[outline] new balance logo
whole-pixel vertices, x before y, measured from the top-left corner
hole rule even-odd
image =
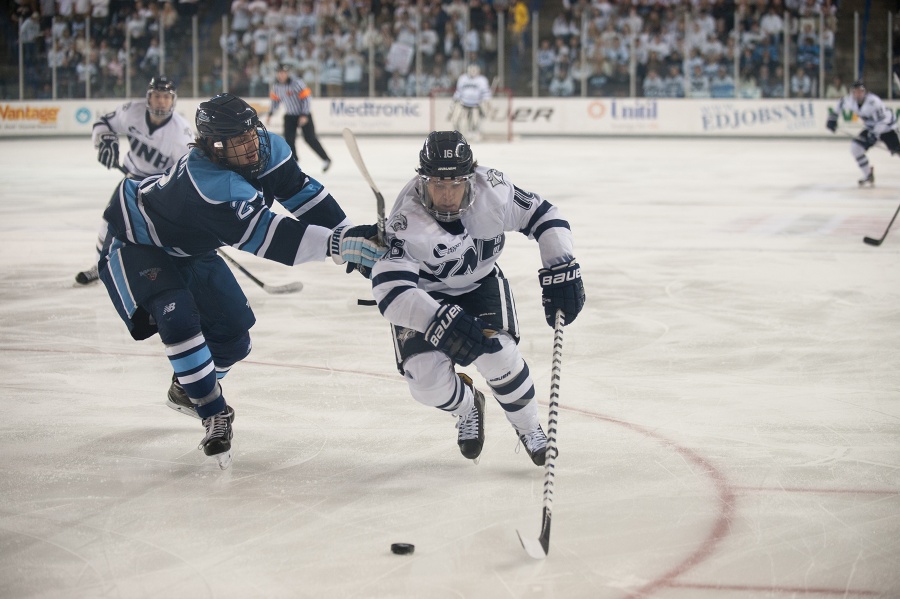
[[[164,315],[174,311],[176,305],[174,301],[164,307],[163,312]]]

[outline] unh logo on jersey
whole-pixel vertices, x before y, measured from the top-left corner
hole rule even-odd
[[[503,173],[495,169],[490,169],[486,175],[487,181],[491,184],[492,188],[504,183],[503,177],[504,177]]]
[[[157,267],[153,267],[139,272],[139,275],[144,277],[151,281],[155,281],[157,278],[159,273],[162,272],[162,268]]]
[[[408,221],[404,214],[397,214],[391,221],[389,227],[396,232],[401,231],[407,229],[408,225]]]

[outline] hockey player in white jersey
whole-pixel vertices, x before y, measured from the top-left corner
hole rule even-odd
[[[883,103],[882,99],[875,94],[868,91],[863,82],[859,80],[853,84],[850,94],[840,99],[827,121],[827,128],[836,133],[839,117],[843,111],[850,111],[862,121],[863,129],[851,142],[851,152],[864,176],[858,182],[860,186],[874,186],[874,169],[866,157],[866,152],[880,140],[885,143],[892,155],[900,153],[900,138],[898,138],[896,114]]]
[[[487,104],[492,96],[489,84],[486,77],[480,74],[480,68],[472,63],[458,79],[453,97],[454,101],[451,110],[451,120],[454,128],[472,135],[475,140],[479,139],[481,134],[480,121],[487,111]]]
[[[162,173],[189,150],[189,144],[195,140],[190,124],[174,110],[178,92],[173,82],[162,75],[150,80],[146,94],[146,102],[127,102],[116,110],[103,116],[93,125],[92,136],[94,146],[98,153],[98,161],[108,169],[123,169],[128,178],[139,179]],[[90,284],[98,279],[98,272],[96,263],[76,275],[76,282],[83,285]],[[129,149],[124,158],[124,167],[119,162],[119,137],[123,134],[127,136]],[[98,258],[106,230],[106,223],[100,226],[95,250]]]
[[[540,425],[533,381],[518,347],[519,331],[513,294],[497,262],[504,247],[506,231],[517,231],[538,242],[543,267],[539,274],[547,323],[554,327],[556,310],[563,310],[566,324],[573,322],[586,301],[580,266],[575,262],[571,229],[557,208],[536,194],[515,187],[499,170],[478,166],[466,140],[458,131],[431,132],[419,155],[418,175],[403,188],[387,220],[386,233],[387,252],[372,270],[373,292],[381,313],[391,322],[398,368],[405,377],[414,400],[458,416],[458,445],[464,458],[478,459],[484,442],[484,397],[465,373],[456,373],[455,367],[473,365],[484,377],[534,464],[544,465],[547,439]]]

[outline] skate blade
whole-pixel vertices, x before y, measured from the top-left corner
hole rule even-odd
[[[182,414],[190,416],[196,419],[201,420],[201,419],[195,410],[190,409],[168,400],[167,399],[166,406]]]
[[[214,456],[217,461],[218,465],[221,470],[225,470],[229,468],[232,462],[232,455],[230,450],[219,454],[217,454]]]

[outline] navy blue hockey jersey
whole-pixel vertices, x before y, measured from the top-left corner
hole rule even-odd
[[[267,166],[257,179],[252,182],[212,161],[199,148],[194,148],[164,173],[138,181],[127,179],[123,181],[104,212],[111,234],[122,242],[156,246],[177,257],[199,255],[227,245],[288,265],[324,259],[332,229],[349,221],[340,206],[321,183],[302,172],[283,138],[270,132],[268,136],[271,153]],[[294,218],[271,210],[274,201],[279,202]]]

